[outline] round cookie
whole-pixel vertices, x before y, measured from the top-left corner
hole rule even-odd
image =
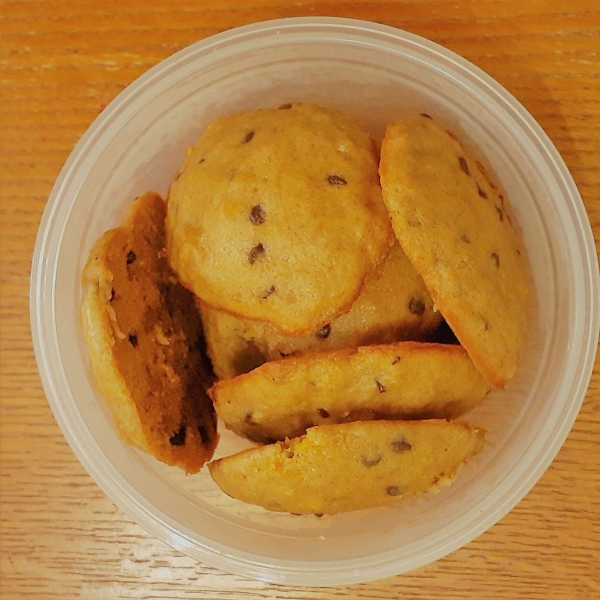
[[[166,260],[164,222],[166,210],[165,202],[156,194],[148,193],[136,200],[125,222],[119,227],[104,234],[94,245],[82,274],[83,298],[81,309],[82,328],[95,381],[110,408],[117,428],[122,439],[168,464],[177,466],[191,473],[198,471],[212,456],[217,442],[216,418],[212,404],[205,391],[212,381],[202,353],[203,338],[201,322],[192,294],[178,283]]]
[[[386,256],[393,241],[393,233],[386,208],[382,200],[377,168],[378,160],[372,140],[352,119],[338,112],[314,106],[297,104],[271,110],[261,110],[222,118],[208,126],[172,183],[168,201],[167,242],[170,262],[184,284],[206,304],[243,317],[270,323],[285,335],[310,335],[347,310],[359,295],[364,283]]]
[[[508,213],[506,200],[491,183],[480,165],[451,133],[442,130],[427,114],[406,118],[388,126],[382,146],[380,168],[384,199],[390,212],[395,233],[411,262],[422,277],[437,307],[488,382],[501,389],[514,374],[527,329],[528,291],[524,253]]]
[[[462,464],[482,449],[485,431],[464,423],[439,420],[424,421],[373,421],[320,426],[309,429],[302,437],[252,449],[209,463],[211,476],[220,488],[231,497],[272,510],[300,514],[333,514],[389,504],[401,497],[408,497],[449,484]]]
[[[409,342],[398,342],[289,358],[267,363],[244,375],[218,382],[207,392],[214,402],[217,413],[230,430],[258,442],[267,442],[301,435],[310,426],[362,420],[450,418],[461,416],[483,400],[490,388],[477,370],[462,346]]]
[[[221,379],[233,377],[250,370],[266,361],[276,360],[291,355],[295,356],[338,349],[406,340],[424,340],[438,327],[442,318],[440,313],[433,310],[433,302],[422,280],[397,242],[375,275],[366,282],[363,291],[348,312],[341,315],[320,329],[307,336],[284,336],[272,325],[240,318],[220,310],[202,306],[202,317],[206,335],[208,352],[216,375]]]

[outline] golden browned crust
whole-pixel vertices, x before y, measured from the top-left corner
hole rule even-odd
[[[218,382],[207,391],[215,403],[216,411],[225,424],[236,433],[257,441],[281,440],[303,434],[310,426],[361,420],[391,419],[455,418],[465,413],[483,400],[490,389],[463,348],[458,346],[412,342],[390,343],[289,358],[267,363],[244,375]]]
[[[216,483],[228,496],[272,510],[302,514],[332,514],[385,505],[400,499],[433,490],[450,483],[459,467],[482,448],[485,431],[465,423],[436,420],[424,421],[373,421],[320,426],[309,429],[303,437],[252,449],[209,463],[210,473]]]
[[[339,112],[314,106],[298,104],[286,110],[261,110],[223,118],[208,126],[173,182],[168,201],[167,229],[169,258],[180,279],[207,305],[246,318],[269,323],[286,335],[310,335],[350,308],[360,293],[364,283],[386,256],[394,238],[386,208],[382,200],[377,168],[377,157],[372,140],[356,122]]]
[[[443,130],[431,119],[423,115],[404,119],[388,126],[381,150],[380,172],[384,198],[390,212],[395,233],[411,262],[422,277],[436,305],[487,381],[501,388],[514,375],[527,329],[526,320],[528,297],[524,251],[511,221],[506,200],[492,184],[478,163],[453,135]]]
[[[236,317],[226,312],[203,306],[202,313],[208,349],[216,375],[221,379],[233,377],[250,370],[266,361],[276,360],[291,355],[295,356],[344,348],[406,340],[426,340],[442,321],[441,313],[433,311],[433,302],[422,280],[398,244],[396,243],[375,275],[367,281],[361,294],[349,310],[309,336],[284,336],[276,328],[269,324]]]

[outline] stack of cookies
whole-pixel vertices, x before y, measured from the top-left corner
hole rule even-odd
[[[514,375],[526,329],[527,288],[523,253],[504,198],[482,167],[455,138],[426,115],[411,116],[389,126],[379,155],[371,138],[353,119],[336,111],[309,105],[287,104],[275,109],[244,113],[221,119],[208,127],[173,179],[166,207],[155,194],[138,199],[127,222],[97,242],[84,272],[83,323],[93,371],[124,439],[164,461],[195,472],[212,456],[217,438],[212,405],[228,429],[261,445],[208,464],[213,479],[228,495],[272,510],[303,514],[329,514],[377,506],[448,484],[460,466],[482,448],[484,430],[455,420],[482,401],[492,386],[501,388]],[[449,325],[456,336],[455,344],[439,344],[439,328]],[[216,381],[212,379],[202,350],[204,341]]]

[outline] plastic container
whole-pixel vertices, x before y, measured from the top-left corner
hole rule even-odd
[[[32,272],[31,315],[36,357],[46,394],[62,431],[85,468],[112,500],[159,539],[207,564],[262,580],[301,585],[347,584],[395,575],[429,563],[462,546],[494,524],[526,494],[553,460],[574,422],[590,378],[598,340],[598,267],[590,225],[574,182],[555,148],[536,122],[508,92],[467,61],[427,40],[392,28],[359,21],[328,18],[300,18],[266,22],[236,29],[201,41],[163,61],[122,92],[98,117],[70,155],[51,193],[38,234]],[[338,108],[357,116],[378,137],[387,122],[409,111],[432,113],[463,133],[491,165],[508,194],[523,232],[532,268],[539,304],[519,373],[504,392],[494,392],[467,419],[488,429],[486,449],[460,472],[452,487],[393,507],[320,518],[272,513],[225,497],[212,482],[207,471],[189,477],[120,442],[102,398],[94,390],[78,320],[81,270],[93,242],[107,229],[118,223],[134,196],[150,189],[162,192],[205,125],[222,114],[304,100]],[[230,454],[244,443],[225,431],[217,455]]]

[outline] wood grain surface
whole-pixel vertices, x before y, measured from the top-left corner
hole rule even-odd
[[[248,580],[202,565],[159,542],[121,513],[82,469],[57,427],[42,390],[33,356],[28,313],[29,271],[35,235],[51,187],[71,149],[101,109],[138,76],[164,58],[191,43],[219,31],[260,20],[301,15],[327,15],[360,18],[396,26],[439,42],[487,71],[519,99],[545,129],[565,159],[580,190],[594,230],[597,249],[600,233],[600,6],[599,0],[376,0],[300,2],[277,0],[153,0],[53,1],[0,1],[0,241],[1,247],[0,302],[1,480],[0,597],[8,599],[249,599],[272,598],[321,599],[329,598],[508,599],[588,599],[600,597],[600,371],[598,362],[581,412],[561,452],[537,485],[513,511],[483,535],[452,555],[410,574],[368,584],[328,589],[288,588]]]

